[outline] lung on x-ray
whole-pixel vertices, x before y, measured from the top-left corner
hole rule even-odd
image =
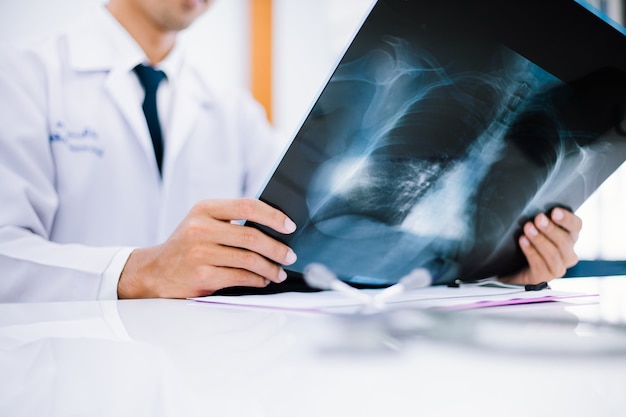
[[[626,97],[626,44],[623,32],[573,0],[532,0],[504,2],[499,0],[378,0],[362,24],[259,197],[295,220],[299,230],[289,237],[258,227],[294,248],[299,260],[289,269],[298,274],[311,262],[323,263],[346,282],[389,285],[417,267],[428,268],[437,284],[457,279],[470,280],[512,273],[527,265],[517,243],[522,223],[536,214],[559,205],[574,211],[626,158],[624,121]]]

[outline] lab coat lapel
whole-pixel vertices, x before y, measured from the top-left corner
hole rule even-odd
[[[133,132],[133,137],[137,138],[142,149],[148,158],[154,160],[154,153],[149,131],[141,108],[128,92],[137,88],[133,83],[133,78],[128,76],[125,70],[114,70],[109,73],[105,82],[105,88],[118,108]]]
[[[165,154],[166,164],[171,164],[177,157],[184,145],[191,135],[202,109],[206,108],[209,104],[208,94],[203,85],[192,69],[186,67],[181,73],[177,80],[178,84],[176,88],[176,93],[173,98],[171,125],[167,137],[167,148]]]
[[[130,36],[108,12],[102,7],[81,20],[76,30],[70,30],[67,37],[68,41],[69,62],[70,68],[74,71],[102,72],[106,78],[104,82],[105,89],[125,120],[131,131],[131,136],[137,140],[144,153],[150,160],[154,161],[154,154],[150,134],[141,107],[132,92],[137,90],[136,81],[130,73],[134,64],[143,60],[145,55],[141,49]]]

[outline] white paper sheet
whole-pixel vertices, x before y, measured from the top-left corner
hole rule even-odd
[[[444,286],[434,286],[415,290],[401,294],[387,303],[387,307],[392,308],[413,306],[423,308],[468,309],[520,304],[547,302],[580,298],[586,298],[593,302],[597,294],[575,293],[546,289],[539,291],[525,291],[523,287],[519,289],[470,286],[464,286],[457,288],[451,288]],[[291,292],[263,295],[220,296],[211,296],[192,298],[192,300],[209,303],[306,311],[347,312],[357,311],[364,306],[361,302],[338,291],[323,291],[309,293]],[[373,296],[383,290],[361,290]]]

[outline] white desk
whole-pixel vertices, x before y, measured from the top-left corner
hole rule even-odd
[[[585,416],[626,416],[626,344],[623,354],[608,356],[588,354],[559,358],[489,350],[482,351],[465,345],[417,339],[401,344],[399,349],[340,349],[355,346],[356,333],[351,333],[341,320],[325,315],[213,305],[183,300],[146,300],[132,301],[0,305],[0,416],[8,416],[289,416]],[[456,313],[482,320],[501,315],[528,318],[527,323],[516,328],[530,340],[543,337],[541,322],[529,320],[536,317],[597,319],[626,324],[626,277],[560,280],[552,283],[554,289],[599,291],[598,303],[583,305],[552,303],[529,306],[513,306]],[[572,325],[571,336],[585,338],[581,332]]]

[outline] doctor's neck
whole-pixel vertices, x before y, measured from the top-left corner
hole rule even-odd
[[[143,50],[151,64],[156,64],[163,60],[174,47],[179,30],[170,28],[167,25],[159,23],[155,18],[140,8],[133,5],[133,2],[111,0],[106,6],[109,11],[134,39]]]

